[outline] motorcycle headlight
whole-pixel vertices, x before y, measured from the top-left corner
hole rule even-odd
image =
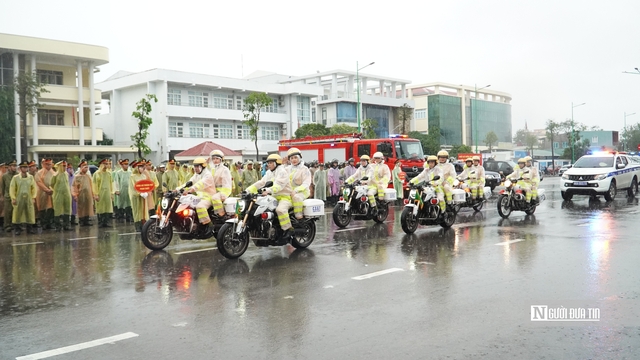
[[[344,197],[348,197],[350,195],[351,191],[349,188],[345,188],[343,192],[344,196]]]
[[[161,202],[161,206],[163,210],[167,208],[169,204],[169,200],[167,198],[163,198]]]
[[[239,201],[237,205],[238,206],[238,210],[240,213],[244,212],[246,204],[246,202],[244,201]]]
[[[598,174],[600,175],[595,175],[594,178],[596,180],[603,180],[609,175],[607,174]]]
[[[460,181],[458,179],[455,179],[453,185],[457,187],[458,185],[459,187]]]
[[[511,182],[510,180],[506,180],[504,183],[504,186],[508,188],[511,186]]]
[[[409,195],[409,199],[414,199],[416,194],[416,190],[414,189],[410,191]]]

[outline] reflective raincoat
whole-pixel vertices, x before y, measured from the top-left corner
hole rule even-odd
[[[126,208],[131,207],[131,200],[129,194],[129,183],[130,177],[132,173],[130,169],[127,169],[127,171],[121,170],[115,174],[117,174],[116,182],[118,186],[115,190],[119,191],[120,193],[117,199],[117,207],[121,209],[125,209]]]
[[[69,177],[66,171],[66,167],[63,165],[58,165],[56,174],[51,178],[51,187],[53,190],[52,198],[53,202],[54,216],[71,215],[72,207],[72,201],[69,181]]]
[[[314,198],[326,201],[327,176],[327,170],[318,170],[315,171],[313,178],[313,182],[315,187],[314,192]]]
[[[184,183],[184,182],[180,180],[180,177],[178,171],[174,169],[172,170],[168,170],[168,169],[164,172],[163,177],[163,182],[169,190],[173,190],[177,188],[179,185]]]
[[[113,213],[112,193],[114,193],[113,186],[113,181],[111,173],[106,168],[102,168],[95,172],[93,178],[94,194],[98,195],[98,200],[96,202],[96,213],[98,214]]]
[[[402,173],[401,167],[400,166],[396,166],[392,172],[393,182],[394,188],[396,192],[398,200],[403,198],[404,191],[403,188],[404,183],[402,179],[400,177],[400,173]]]
[[[80,218],[94,216],[94,197],[92,181],[89,170],[86,174],[78,173],[75,177],[72,188],[72,196],[77,199],[77,216]]]

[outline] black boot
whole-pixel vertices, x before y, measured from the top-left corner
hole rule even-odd
[[[68,215],[63,215],[61,216],[63,229],[66,231],[71,230],[69,218],[71,217]]]
[[[109,214],[98,214],[98,226],[101,228],[106,227],[106,222],[108,215]]]
[[[112,227],[111,220],[113,218],[113,214],[112,213],[108,213],[104,215],[104,227]]]
[[[126,221],[130,223],[133,222],[133,218],[132,209],[131,207],[128,207],[124,209],[125,217],[126,217]]]
[[[136,222],[134,222],[135,231],[137,232],[141,232],[142,224],[142,222],[140,221]]]
[[[14,234],[16,235],[20,235],[22,231],[22,229],[20,225],[18,224],[13,224]]]
[[[62,229],[63,215],[58,216],[54,217],[54,222],[55,230],[57,231],[61,231]]]
[[[54,229],[54,225],[56,220],[53,219],[55,219],[53,207],[45,211],[46,218],[47,224],[47,228],[50,229]]]
[[[76,215],[71,215],[71,219],[70,224],[73,225],[78,225],[78,223],[76,219]]]
[[[80,226],[84,226],[84,227],[88,226],[92,226],[91,225],[89,221],[89,217],[84,217],[80,218]]]
[[[27,224],[27,233],[30,234],[37,234],[37,229],[35,225],[36,224]]]

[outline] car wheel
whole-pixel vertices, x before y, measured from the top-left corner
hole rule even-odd
[[[609,190],[604,194],[605,200],[608,201],[612,201],[614,200],[617,193],[616,183],[615,180],[612,180],[610,184]]]
[[[568,201],[572,199],[573,194],[570,194],[566,192],[562,191],[561,190],[561,195],[563,199],[564,200]]]
[[[638,192],[638,188],[637,179],[634,177],[631,184],[630,188],[627,190],[627,194],[629,198],[635,198]]]

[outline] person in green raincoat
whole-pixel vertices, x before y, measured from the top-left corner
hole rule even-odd
[[[140,193],[135,190],[135,185],[139,180],[148,179],[147,173],[145,170],[145,163],[143,159],[132,163],[133,170],[129,182],[129,194],[131,202],[134,223],[136,232],[140,232],[144,221],[145,221],[149,218],[148,213],[148,207],[147,200],[150,195],[149,193]]]
[[[241,178],[241,182],[244,186],[248,187],[249,185],[246,184],[253,184],[262,178],[258,177],[257,173],[253,168],[253,163],[252,161],[248,161],[246,165],[246,169],[242,172]]]
[[[70,218],[72,210],[72,201],[68,175],[66,169],[67,164],[66,161],[60,161],[55,164],[57,172],[52,178],[50,184],[52,191],[53,189],[52,201],[53,199],[54,221],[55,227],[57,231],[66,230],[71,230],[70,223]]]
[[[7,164],[8,168],[7,172],[0,177],[0,193],[1,201],[3,201],[4,211],[4,224],[3,222],[4,229],[7,233],[11,232],[13,227],[12,222],[12,215],[13,207],[10,195],[10,185],[12,180],[14,176],[18,174],[17,169],[17,164],[16,160],[12,160]]]
[[[121,169],[117,173],[117,177],[116,182],[118,186],[115,190],[116,195],[118,195],[118,208],[120,212],[118,217],[118,221],[122,221],[133,222],[133,217],[132,213],[131,202],[129,194],[129,181],[131,174],[129,167],[129,159],[125,159],[120,162]]]
[[[185,183],[180,181],[180,177],[178,172],[175,168],[176,164],[175,160],[169,160],[167,168],[163,175],[163,180],[162,182],[164,187],[166,183],[166,191],[171,191],[176,189],[179,185]]]
[[[324,168],[324,164],[319,162],[318,166],[318,170],[316,170],[313,177],[314,191],[314,198],[321,200],[326,201],[327,185],[327,172]]]
[[[159,198],[156,195],[156,191],[155,189],[159,188],[159,183],[157,179],[157,175],[155,171],[153,171],[153,166],[151,160],[146,160],[146,170],[150,178],[153,182],[155,186],[154,190],[149,193],[148,203],[152,205],[148,209],[149,217],[154,215],[156,210],[155,208],[159,202]]]
[[[42,167],[34,176],[34,180],[36,181],[37,191],[37,199],[36,201],[41,225],[44,230],[49,230],[54,228],[54,212],[52,200],[52,196],[53,192],[50,185],[51,178],[55,175],[52,159],[42,159]]]
[[[238,170],[237,165],[236,163],[231,163],[229,167],[230,172],[232,180],[232,195],[230,196],[237,196],[241,191],[241,185],[240,174]]]
[[[111,220],[113,212],[113,206],[112,197],[114,193],[113,185],[113,181],[111,173],[108,169],[109,159],[104,159],[100,161],[100,169],[93,174],[93,191],[96,196],[96,212],[97,214],[99,227],[111,227]]]
[[[404,192],[403,188],[404,180],[404,174],[401,169],[401,164],[400,160],[396,160],[394,170],[393,168],[392,175],[393,183],[397,196],[397,202],[401,204],[403,198]]]
[[[122,170],[121,168],[116,168],[112,173],[114,193],[113,200],[114,198],[113,205],[113,209],[115,216],[114,216],[117,222],[124,218],[123,215],[123,210],[119,206],[120,201],[119,197],[119,192],[120,186],[119,181]],[[117,164],[121,166],[123,160],[119,160]]]
[[[188,164],[184,163],[180,168],[179,166],[179,176],[180,184],[183,184],[191,178],[189,171]]]
[[[82,160],[78,166],[80,171],[75,175],[71,191],[73,197],[77,203],[77,216],[79,219],[80,226],[91,226],[90,218],[92,218],[94,214],[94,201],[96,197],[94,194],[91,176],[86,160]]]
[[[164,164],[159,164],[157,168],[156,174],[157,180],[159,186],[155,189],[156,193],[156,199],[161,200],[163,196],[165,190],[163,188],[162,184],[163,180],[163,176],[166,169]]]
[[[19,164],[20,169],[19,173],[12,178],[10,186],[10,195],[13,207],[12,220],[16,236],[22,232],[21,224],[26,224],[28,234],[36,234],[35,219],[35,202],[37,194],[37,187],[34,177],[28,173],[28,162],[23,162]]]

